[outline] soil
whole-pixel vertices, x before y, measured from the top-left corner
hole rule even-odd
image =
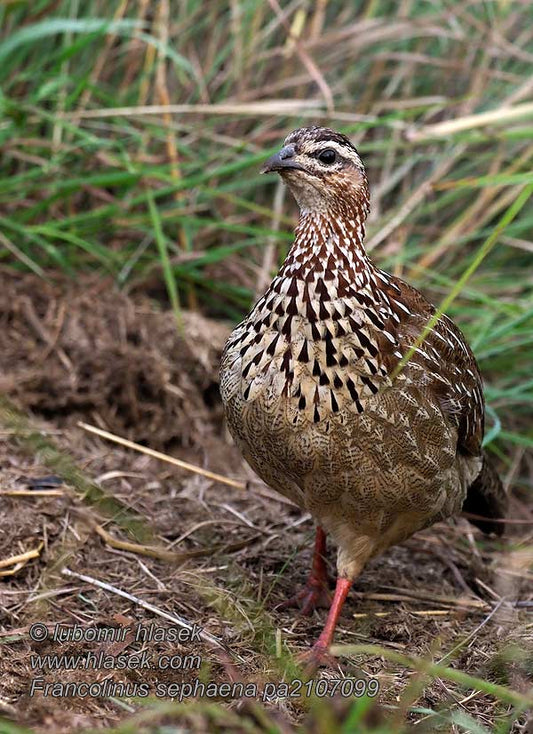
[[[185,311],[179,328],[173,315],[139,294],[133,300],[100,278],[46,280],[3,270],[0,297],[0,389],[26,418],[13,419],[10,405],[3,405],[0,452],[0,714],[38,732],[69,732],[82,727],[106,728],[146,708],[141,683],[153,696],[158,687],[187,682],[281,682],[287,653],[306,649],[317,636],[326,617],[323,609],[306,618],[278,607],[306,577],[312,549],[312,521],[254,477],[225,432],[218,389],[218,360],[231,326]],[[435,659],[476,676],[522,689],[527,685],[532,628],[527,613],[533,606],[531,576],[528,571],[532,513],[522,497],[513,498],[509,528],[503,540],[485,538],[462,517],[434,526],[371,562],[354,587],[343,612],[335,642],[374,644],[390,651]],[[382,703],[439,710],[453,704],[490,728],[509,708],[488,694],[473,695],[444,679],[435,679],[420,693],[408,668],[377,653],[342,657],[341,669],[320,671],[319,676],[330,680],[346,674],[379,680]],[[162,655],[186,657],[189,667],[174,670],[102,668],[54,670],[34,656],[50,654],[87,657],[90,652],[116,656],[137,653],[154,663]],[[244,483],[245,488],[232,487],[99,438],[78,425],[81,421]],[[302,701],[281,696],[260,705],[284,732],[306,719],[309,731],[320,730],[320,712],[308,712]],[[214,723],[208,710],[190,708],[172,713],[163,710],[137,729],[172,721],[187,725],[191,731],[238,731],[238,720]],[[175,615],[219,640],[134,639],[139,624],[174,629],[164,614]],[[131,628],[124,640],[51,640],[57,624],[86,631]],[[238,709],[242,721],[262,721],[253,698],[223,696],[229,719]],[[107,695],[54,696],[66,683],[107,684]],[[32,641],[29,628],[38,621],[46,624],[47,641]],[[342,722],[349,704],[337,696],[329,713]],[[76,464],[78,474],[58,470],[57,452]],[[114,504],[95,501],[88,484],[94,483]],[[130,683],[129,692],[110,686]],[[328,562],[334,576],[334,552]]]

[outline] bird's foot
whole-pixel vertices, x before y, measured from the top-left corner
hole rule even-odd
[[[339,666],[339,662],[334,656],[329,653],[328,647],[325,646],[317,642],[310,648],[297,656],[297,661],[303,668],[307,676],[311,677],[318,669],[319,667],[336,668]]]
[[[300,613],[304,616],[310,616],[314,610],[320,607],[330,608],[331,602],[331,595],[328,589],[327,580],[311,575],[306,582],[305,586],[287,600],[278,605],[276,609],[285,609],[293,607],[300,607]]]
[[[299,657],[300,664],[304,666],[305,673],[310,676],[321,666],[334,667],[338,667],[338,661],[329,653],[329,649],[332,642],[336,625],[343,605],[351,585],[351,579],[340,576],[337,580],[335,594],[330,609],[326,623],[318,639],[312,648]]]

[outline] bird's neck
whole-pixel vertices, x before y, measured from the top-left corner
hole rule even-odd
[[[307,281],[321,277],[327,280],[333,279],[337,273],[341,273],[350,280],[357,281],[363,272],[368,271],[373,266],[365,251],[363,244],[365,232],[366,209],[355,204],[339,201],[334,209],[322,209],[302,210],[295,232],[295,239],[280,272],[281,276],[300,278]]]

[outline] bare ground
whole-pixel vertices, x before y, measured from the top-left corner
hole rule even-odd
[[[313,530],[311,521],[255,479],[225,433],[217,387],[217,360],[230,327],[186,312],[181,336],[170,312],[157,312],[153,303],[141,297],[132,300],[102,280],[48,282],[3,271],[0,298],[0,388],[23,413],[32,415],[28,424],[3,405],[0,452],[0,592],[0,713],[39,732],[115,725],[146,706],[146,702],[118,696],[59,697],[30,693],[31,679],[42,678],[45,683],[87,682],[146,683],[153,695],[157,683],[201,681],[280,682],[287,664],[286,650],[305,649],[317,635],[325,618],[324,610],[307,619],[275,608],[304,580],[310,560]],[[485,538],[462,517],[423,532],[369,564],[344,608],[336,642],[378,644],[385,649],[433,659],[488,680],[524,691],[532,668],[530,611],[533,605],[530,563],[532,509],[518,493],[511,502],[511,524],[503,541]],[[389,705],[439,710],[454,706],[491,728],[511,707],[490,695],[470,692],[440,677],[417,687],[420,675],[377,654],[342,658],[341,670],[320,672],[326,678],[375,676],[381,685],[381,707],[371,714],[378,719]],[[223,649],[208,641],[178,644],[169,641],[79,642],[33,642],[28,633],[31,623],[79,625],[84,629],[152,624],[167,628],[172,624],[117,593],[117,589],[198,626],[221,641]],[[201,670],[32,669],[32,654],[130,653],[136,650],[154,660],[162,653],[202,656]],[[186,722],[192,731],[236,731],[245,720],[260,728],[262,714],[252,701],[226,699],[227,717],[239,709],[241,719],[224,721],[202,708],[159,713],[141,732],[160,722]],[[245,490],[227,486],[97,438],[78,426],[80,420],[248,484]],[[284,732],[303,719],[309,731],[320,731],[320,712],[306,710],[306,700],[279,698],[265,705],[267,714]],[[517,452],[507,477],[510,484],[526,469],[525,459]],[[108,590],[61,572],[64,567],[115,587]],[[342,722],[348,703],[337,697],[329,715]],[[56,448],[69,455],[78,469],[62,471]],[[114,505],[96,496],[92,482],[114,501]],[[157,558],[146,554],[146,546],[164,551]],[[13,558],[34,550],[34,558]],[[164,550],[177,554],[165,560]]]

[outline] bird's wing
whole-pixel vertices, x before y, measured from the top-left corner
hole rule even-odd
[[[484,404],[482,380],[475,358],[461,331],[448,316],[442,315],[410,358],[409,367],[416,378],[416,369],[420,369],[420,379],[425,381],[427,391],[437,399],[444,414],[458,427],[458,451],[466,455],[480,456],[484,428]],[[404,309],[397,309],[402,321],[396,327],[405,350],[416,343],[429,321],[435,313],[435,309],[419,291],[398,278],[394,278],[390,297],[404,305]]]

